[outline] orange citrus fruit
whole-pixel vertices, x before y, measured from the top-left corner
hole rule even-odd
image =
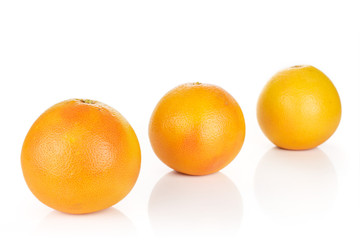
[[[149,135],[152,146],[157,156],[167,165],[171,168],[179,172],[191,175],[204,175],[213,173],[219,171],[231,162],[239,152],[243,144],[245,135],[245,124],[242,110],[234,98],[222,88],[209,84],[193,83],[189,83],[178,86],[167,93],[160,101],[157,105],[151,117],[149,128]]]
[[[75,214],[89,213],[107,208],[115,204],[128,194],[136,182],[140,168],[141,155],[138,140],[131,126],[122,115],[112,108],[100,102],[89,100],[70,99],[54,105],[42,114],[34,123],[26,136],[23,146],[21,156],[22,169],[27,185],[35,196],[42,202],[50,207],[63,212]]]
[[[313,66],[301,65],[285,69],[274,75],[264,88],[259,98],[257,106],[257,116],[260,127],[266,136],[276,145],[281,148],[295,150],[301,150],[313,148],[326,141],[336,130],[340,121],[341,115],[341,105],[338,93],[334,85],[326,75]]]

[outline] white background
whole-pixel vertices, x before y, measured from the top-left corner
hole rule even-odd
[[[0,188],[0,238],[47,239],[57,237],[71,239],[104,237],[118,239],[198,238],[277,239],[359,239],[359,190],[359,142],[360,22],[358,1],[275,0],[267,1],[195,1],[149,1],[34,1],[0,0],[0,93],[1,107],[0,130],[1,161]],[[40,203],[27,188],[21,172],[20,155],[23,140],[31,125],[41,113],[54,104],[68,98],[88,98],[104,102],[118,110],[131,123],[140,141],[142,152],[142,167],[138,181],[130,194],[113,208],[93,214],[77,216],[59,213]],[[247,129],[245,143],[240,153],[233,162],[219,173],[203,177],[192,177],[175,174],[156,157],[151,148],[147,133],[148,121],[157,102],[167,91],[180,84],[194,81],[216,84],[225,89],[236,98],[244,113]],[[256,121],[256,102],[263,85],[277,71],[296,64],[314,65],[328,75],[337,88],[341,98],[343,110],[342,120],[337,131],[326,143],[311,151],[295,152],[277,150],[263,135]]]

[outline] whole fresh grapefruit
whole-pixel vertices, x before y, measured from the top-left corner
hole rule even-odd
[[[339,124],[341,116],[341,104],[338,92],[333,84],[325,74],[313,66],[305,65],[299,65],[282,70],[274,75],[266,85],[260,95],[257,106],[257,116],[260,127],[269,140],[279,147],[284,149],[297,150],[311,149],[325,142],[335,131]]]
[[[191,175],[204,175],[213,173],[219,171],[231,162],[238,154],[243,144],[245,135],[245,123],[243,114],[239,105],[233,97],[223,89],[215,85],[198,83],[187,83],[179,86],[171,90],[160,100],[152,114],[149,126],[149,135],[152,147],[157,156],[167,165],[171,168],[179,172]]]
[[[24,141],[21,156],[21,163],[24,177],[28,186],[34,195],[42,202],[50,207],[63,212],[74,214],[80,214],[98,211],[109,207],[115,204],[125,197],[133,187],[139,174],[141,158],[138,140],[131,126],[122,115],[112,108],[100,102],[90,100],[72,99],[54,105],[42,114],[31,127]]]

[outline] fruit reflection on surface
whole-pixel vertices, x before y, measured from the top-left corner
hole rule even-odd
[[[77,216],[62,213],[57,211],[51,211],[39,224],[36,230],[39,235],[52,237],[56,236],[67,237],[71,238],[75,236],[81,238],[85,236],[94,237],[96,236],[101,237],[115,237],[113,236],[127,237],[136,236],[136,229],[131,220],[116,208],[110,206],[110,208],[90,214],[76,215]]]
[[[221,173],[217,173],[205,176],[189,176],[174,172],[170,172],[160,179],[153,189],[149,202],[149,218],[154,231],[157,235],[168,236],[172,235],[176,232],[180,236],[193,235],[210,236],[220,234],[218,235],[235,234],[240,227],[242,216],[242,198],[235,184],[225,175]]]
[[[321,213],[330,207],[336,195],[337,178],[334,167],[325,153],[318,148],[305,151],[288,151],[277,148],[272,148],[261,159],[255,173],[255,192],[261,208],[269,215],[275,217],[289,219],[301,216],[307,217],[312,214]]]

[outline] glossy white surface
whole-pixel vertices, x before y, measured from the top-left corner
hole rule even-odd
[[[298,2],[281,0],[265,1],[82,1],[0,1],[0,68],[1,94],[0,143],[2,156],[0,180],[0,239],[86,239],[174,239],[308,239],[359,239],[360,169],[359,109],[360,61],[359,1],[323,1],[305,0]],[[78,216],[59,213],[43,205],[31,194],[22,176],[20,161],[21,146],[28,129],[38,116],[50,106],[67,98],[88,98],[101,101],[117,109],[131,123],[140,141],[142,152],[142,169],[137,183],[129,195],[113,207],[97,213]],[[151,148],[147,134],[148,122],[152,111],[159,99],[171,88],[191,80],[219,85],[233,95],[243,110],[247,127],[244,146],[233,162],[219,173],[201,177],[191,177],[175,173],[158,160]],[[315,149],[307,151],[286,151],[275,148],[261,132],[256,119],[256,100],[266,81],[280,69],[297,64],[310,64],[322,70],[333,81],[341,97],[343,113],[339,128],[327,142]]]

